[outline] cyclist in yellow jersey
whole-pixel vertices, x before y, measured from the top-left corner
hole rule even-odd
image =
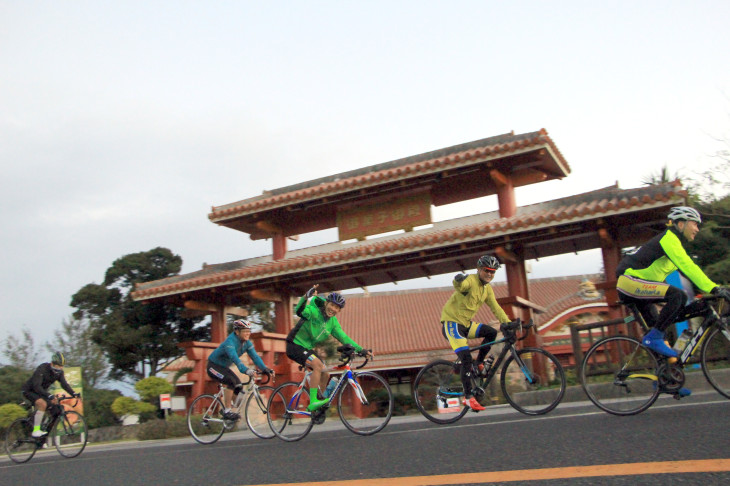
[[[668,357],[677,357],[677,353],[665,343],[665,331],[675,320],[687,303],[688,297],[684,291],[665,282],[668,275],[677,270],[687,277],[700,291],[713,293],[727,299],[730,295],[728,289],[719,286],[709,279],[687,254],[683,244],[693,241],[699,230],[701,217],[698,211],[691,207],[682,206],[672,208],[668,214],[667,229],[650,240],[634,252],[625,256],[617,267],[617,289],[623,302],[635,304],[651,329],[643,338],[642,343],[651,350]],[[690,389],[682,388],[679,394],[685,396],[690,394]],[[658,313],[654,304],[663,303],[662,310]]]
[[[500,323],[510,322],[509,318],[496,301],[494,292],[490,284],[501,264],[496,257],[489,255],[480,257],[477,263],[477,273],[468,276],[462,273],[456,275],[453,281],[455,291],[443,307],[441,317],[442,333],[462,363],[461,370],[461,379],[464,389],[466,405],[474,411],[485,410],[472,395],[471,391],[470,376],[473,362],[467,340],[477,338],[483,338],[483,343],[494,341],[498,331],[485,324],[473,322],[472,319],[483,304],[487,304]],[[490,347],[480,348],[477,358],[477,363],[481,364],[486,356]]]

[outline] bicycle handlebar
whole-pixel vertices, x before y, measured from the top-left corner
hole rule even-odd
[[[259,384],[264,385],[268,384],[271,380],[271,375],[267,373],[262,372],[258,370],[254,370],[256,375],[261,377],[260,379],[261,383]],[[251,381],[255,379],[255,377],[253,377],[246,375],[250,379],[246,382],[242,384],[244,385],[248,385],[252,382]],[[263,376],[264,378],[265,376],[265,382],[264,380]]]
[[[534,328],[536,326],[531,318],[527,323],[522,323],[521,319],[518,318],[508,323],[504,323],[500,325],[500,331],[505,335],[516,335],[518,331],[524,331],[524,334],[517,340],[523,340],[527,337],[530,328]]]
[[[360,356],[365,358],[365,361],[359,366],[355,367],[356,370],[362,368],[369,362],[371,350],[364,349],[360,351],[356,351],[354,347],[350,345],[345,345],[337,347],[337,352],[341,353],[339,360],[343,362],[339,367],[343,367],[352,361],[356,355]]]

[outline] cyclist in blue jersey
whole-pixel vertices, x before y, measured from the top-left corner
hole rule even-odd
[[[231,410],[232,398],[235,407],[239,406],[239,395],[242,389],[243,385],[237,375],[229,368],[234,363],[240,372],[248,375],[250,379],[254,379],[255,371],[242,363],[239,357],[245,352],[250,356],[254,363],[263,373],[267,374],[273,378],[275,374],[273,370],[267,368],[256,352],[253,343],[249,340],[251,333],[251,322],[241,319],[233,322],[233,331],[221,345],[209,356],[206,368],[208,376],[227,386],[224,392],[224,418],[228,420],[240,420],[240,415]]]

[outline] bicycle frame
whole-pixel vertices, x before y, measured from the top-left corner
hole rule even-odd
[[[510,331],[509,334],[500,339],[474,347],[469,348],[470,353],[479,349],[496,344],[506,343],[498,356],[488,371],[486,376],[482,380],[482,384],[490,383],[508,354],[510,353],[519,366],[521,370],[530,384],[534,384],[535,380],[532,375],[532,373],[528,368],[524,361],[519,356],[515,347],[515,342],[524,339],[526,335],[521,338],[517,339],[515,331]]]
[[[730,341],[730,332],[713,306],[708,304],[706,309],[700,312],[690,313],[681,313],[674,322],[682,322],[695,317],[703,317],[703,321],[693,333],[691,337],[677,358],[678,363],[682,366],[687,363],[692,355],[701,348],[704,338],[708,335],[708,331],[715,325],[722,326],[721,331]],[[642,327],[646,331],[650,328],[634,304],[623,304],[629,309],[632,314],[633,319],[628,319],[628,323],[635,319]],[[660,355],[656,356],[661,360],[667,358]],[[714,297],[705,297],[704,300],[709,300],[714,299]],[[638,375],[631,375],[637,378]],[[656,379],[655,375],[652,379]]]
[[[320,408],[320,410],[329,407],[342,388],[348,384],[353,387],[358,397],[364,405],[370,405],[363,390],[357,381],[349,363],[347,363],[334,367],[333,370],[344,369],[340,381],[327,399],[327,403]],[[298,410],[299,399],[302,393],[306,393],[305,386],[309,381],[310,375],[314,372],[308,367],[304,377],[298,386],[297,390],[292,397],[287,405],[287,412],[294,414],[305,416],[311,416],[313,412],[305,410]]]

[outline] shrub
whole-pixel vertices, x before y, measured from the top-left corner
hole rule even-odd
[[[28,412],[24,408],[19,405],[11,403],[0,405],[0,430],[4,430],[15,420],[26,416]]]
[[[183,437],[189,435],[187,424],[187,420],[185,416],[171,415],[166,420],[162,419],[158,419],[150,420],[140,425],[137,436],[138,440],[150,440],[163,439],[173,437]]]
[[[114,400],[111,406],[112,412],[120,418],[127,415],[141,415],[147,413],[153,413],[157,410],[155,406],[149,403],[139,401],[129,397],[123,396]]]

